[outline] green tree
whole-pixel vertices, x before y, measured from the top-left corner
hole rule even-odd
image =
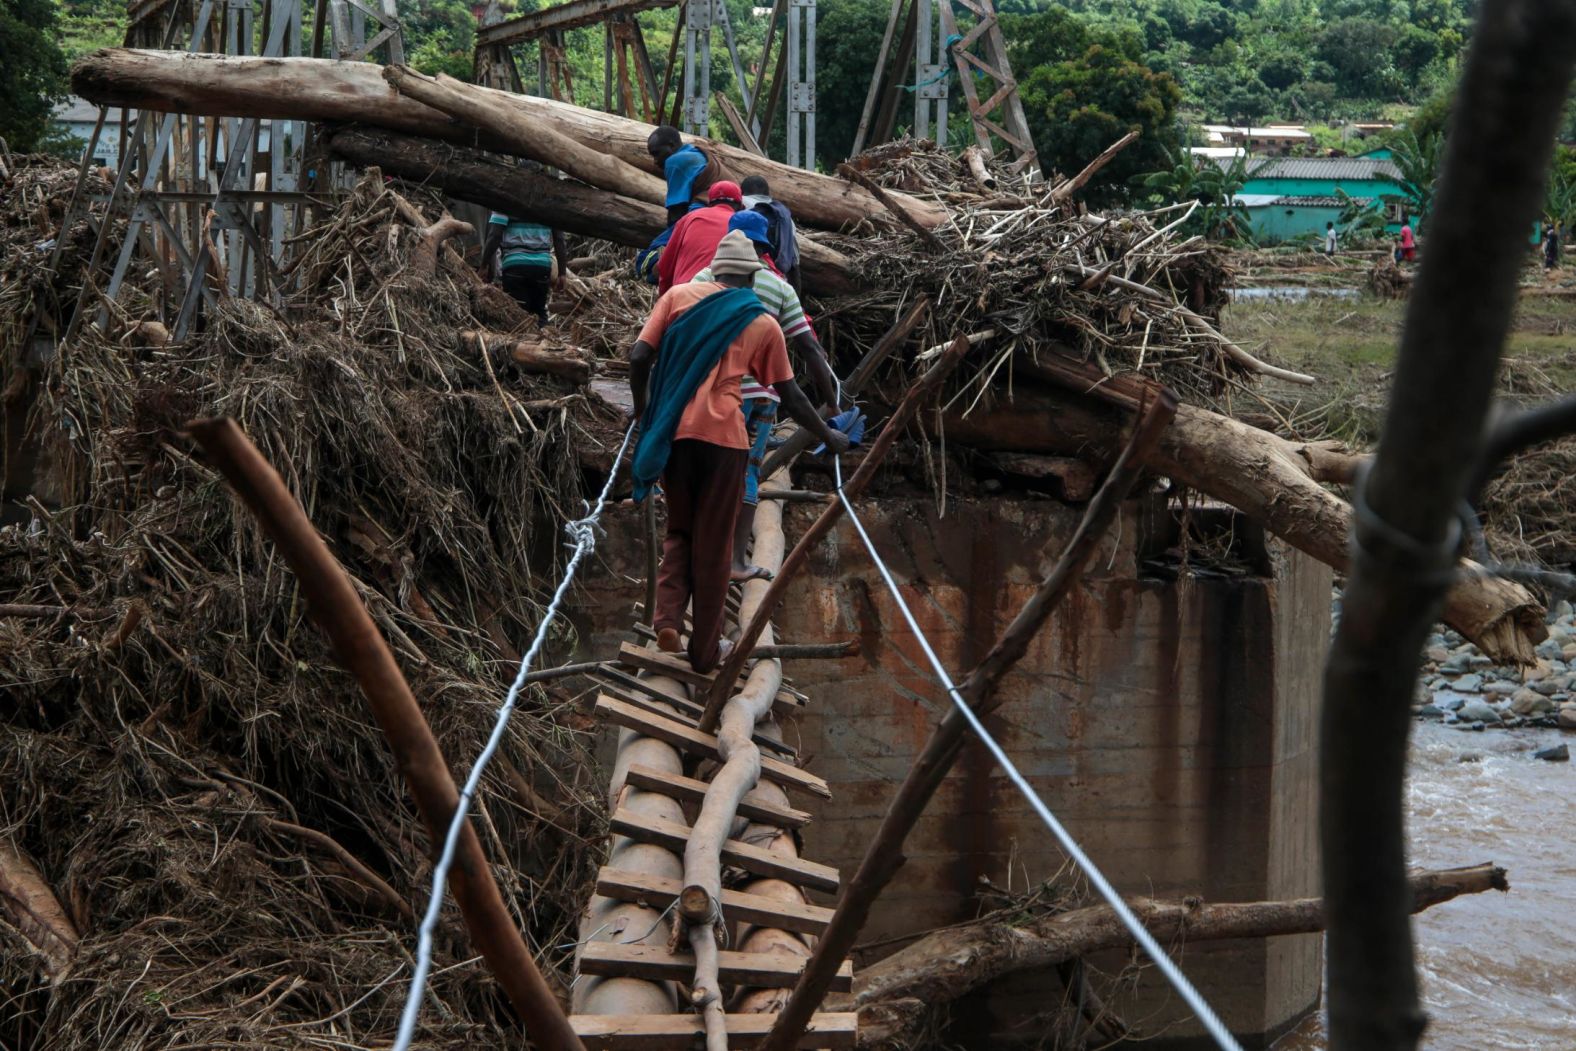
[[[1426,223],[1434,201],[1435,187],[1443,156],[1444,134],[1427,134],[1420,138],[1412,129],[1403,129],[1388,142],[1392,152],[1392,162],[1397,170],[1402,191],[1408,199],[1410,212],[1415,221],[1414,225],[1419,229]]]
[[[1143,188],[1151,199],[1163,203],[1198,202],[1199,206],[1190,215],[1183,227],[1189,232],[1220,240],[1251,240],[1248,210],[1239,202],[1239,194],[1252,174],[1248,159],[1238,154],[1225,166],[1212,159],[1197,158],[1182,151],[1167,149],[1165,153],[1166,165],[1160,169],[1135,176],[1133,181]]]
[[[1169,74],[1156,73],[1143,64],[1142,39],[1137,32],[1096,27],[1058,7],[1024,19],[1004,19],[1025,112],[1043,168],[1073,174],[1127,131],[1138,130],[1141,138],[1116,157],[1085,190],[1092,202],[1107,202],[1124,197],[1132,175],[1164,162],[1168,148],[1178,143],[1176,111],[1182,99],[1181,88]]]
[[[1307,62],[1302,54],[1289,49],[1271,51],[1263,56],[1258,63],[1258,76],[1264,86],[1274,90],[1285,90],[1303,80],[1307,71]]]
[[[52,130],[54,105],[67,93],[67,65],[59,45],[58,8],[53,0],[0,0],[0,87],[0,135],[13,151],[30,151],[38,148]]]
[[[1557,146],[1550,174],[1545,211],[1546,217],[1560,223],[1567,232],[1576,221],[1576,148]]]
[[[1361,17],[1341,18],[1327,27],[1318,39],[1318,57],[1335,69],[1337,86],[1350,97],[1375,97],[1390,94],[1396,86],[1389,50],[1396,40],[1396,31],[1386,24]]]
[[[1390,50],[1394,66],[1406,79],[1409,85],[1415,89],[1419,84],[1424,74],[1441,54],[1442,45],[1439,35],[1413,25],[1406,25],[1400,29]]]
[[[1337,187],[1336,196],[1343,206],[1336,222],[1344,237],[1349,241],[1384,238],[1386,234],[1386,221],[1383,212],[1371,202],[1354,198],[1341,188]]]

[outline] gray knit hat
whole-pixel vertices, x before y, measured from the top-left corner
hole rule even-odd
[[[728,232],[721,240],[711,263],[710,269],[714,275],[731,274],[751,274],[764,268],[750,239],[742,231],[734,230]]]

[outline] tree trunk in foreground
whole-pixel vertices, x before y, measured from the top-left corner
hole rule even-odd
[[[666,227],[666,213],[660,206],[506,164],[475,150],[384,131],[357,127],[335,129],[325,138],[332,154],[358,167],[377,166],[387,174],[434,187],[455,198],[568,232],[607,240],[630,247],[643,248]],[[824,295],[843,294],[853,289],[852,266],[847,257],[802,235],[799,240],[804,280],[811,291]]]
[[[371,63],[305,58],[257,58],[109,47],[83,57],[72,68],[73,91],[96,104],[202,115],[367,123],[399,132],[515,153],[507,140],[454,123],[442,112],[392,90],[382,80],[382,67]],[[725,178],[757,174],[768,178],[773,196],[789,205],[801,226],[841,229],[888,213],[871,194],[842,180],[789,166],[716,141],[697,139],[718,162]],[[487,89],[478,89],[533,121],[654,175],[657,170],[645,148],[652,125],[547,99]],[[888,192],[916,222],[930,229],[944,223],[949,215],[944,207],[893,191]]]
[[[1041,969],[1132,944],[1130,935],[1108,906],[1101,905],[1038,918],[1024,924],[988,923],[936,931],[857,973],[852,1000],[861,1013],[860,1040],[861,1047],[907,1047],[926,1022],[933,1008],[950,1003],[1005,974],[1031,969]],[[1191,942],[1313,933],[1325,929],[1325,909],[1321,898],[1284,901],[1216,904],[1131,900],[1131,909],[1160,942]],[[1509,889],[1505,871],[1488,863],[1464,868],[1421,872],[1410,876],[1411,911],[1415,913],[1465,894]]]
[[[1153,470],[1245,512],[1287,543],[1339,571],[1345,571],[1349,554],[1347,540],[1352,514],[1351,505],[1315,481],[1313,471],[1337,473],[1325,445],[1303,445],[1196,406],[1182,405],[1151,460]],[[1011,395],[967,416],[947,415],[944,427],[948,440],[979,449],[1078,455],[1093,447],[1114,456],[1119,450],[1125,423],[1122,412],[1059,389],[1047,389],[1019,379]],[[1442,619],[1497,662],[1532,662],[1534,646],[1546,636],[1541,606],[1523,586],[1496,578],[1473,577],[1459,580],[1449,592]]]

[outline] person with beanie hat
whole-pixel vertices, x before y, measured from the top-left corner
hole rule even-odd
[[[744,211],[733,216],[729,227],[748,237],[763,266],[752,275],[752,287],[770,315],[777,321],[785,339],[808,366],[823,401],[835,411],[838,407],[836,382],[824,348],[820,344],[796,291],[772,265],[766,218],[757,212]],[[731,578],[736,581],[770,577],[766,569],[748,563],[745,558],[758,502],[759,476],[771,431],[777,419],[778,397],[774,389],[746,374],[741,383],[742,405],[750,448],[741,509],[735,526]],[[714,264],[696,274],[695,281],[715,280]]]
[[[737,184],[729,181],[712,183],[708,191],[708,204],[688,212],[672,228],[672,233],[657,262],[658,292],[665,292],[675,286],[688,282],[710,262],[735,213],[742,210],[742,195]]]
[[[740,391],[746,373],[773,387],[794,418],[837,453],[847,449],[848,438],[827,425],[795,382],[782,334],[750,286],[762,263],[747,236],[735,230],[721,238],[711,261],[712,281],[678,284],[660,297],[629,353],[629,380],[640,431],[632,464],[635,500],[644,500],[660,477],[668,513],[652,623],[660,649],[668,653],[686,649],[692,668],[709,672],[732,646],[721,638],[730,573],[734,528],[740,505],[749,450]],[[692,629],[687,647],[680,647],[685,608],[690,610]]]

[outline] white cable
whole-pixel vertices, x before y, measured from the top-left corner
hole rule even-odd
[[[534,659],[545,643],[547,634],[581,561],[594,549],[597,521],[603,509],[635,427],[632,422],[613,461],[606,483],[586,518],[567,523],[564,528],[573,541],[575,550],[565,569],[563,578],[553,596],[531,645],[521,661],[517,675],[507,694],[487,743],[477,758],[461,792],[439,859],[434,869],[430,899],[419,929],[416,964],[402,1012],[398,1034],[392,1051],[408,1051],[413,1038],[431,962],[434,932],[443,904],[447,878],[469,810],[486,766],[501,744],[509,721]]]
[[[1222,1051],[1241,1051],[1240,1045],[1192,984],[1139,921],[1102,873],[1036,793],[960,694],[917,622],[843,489],[840,456],[833,456],[837,494],[866,549],[882,576],[898,607],[940,681],[967,722],[1013,783],[1057,839],[1066,853],[1086,874],[1090,882],[1112,908],[1134,938],[1197,1017]]]

